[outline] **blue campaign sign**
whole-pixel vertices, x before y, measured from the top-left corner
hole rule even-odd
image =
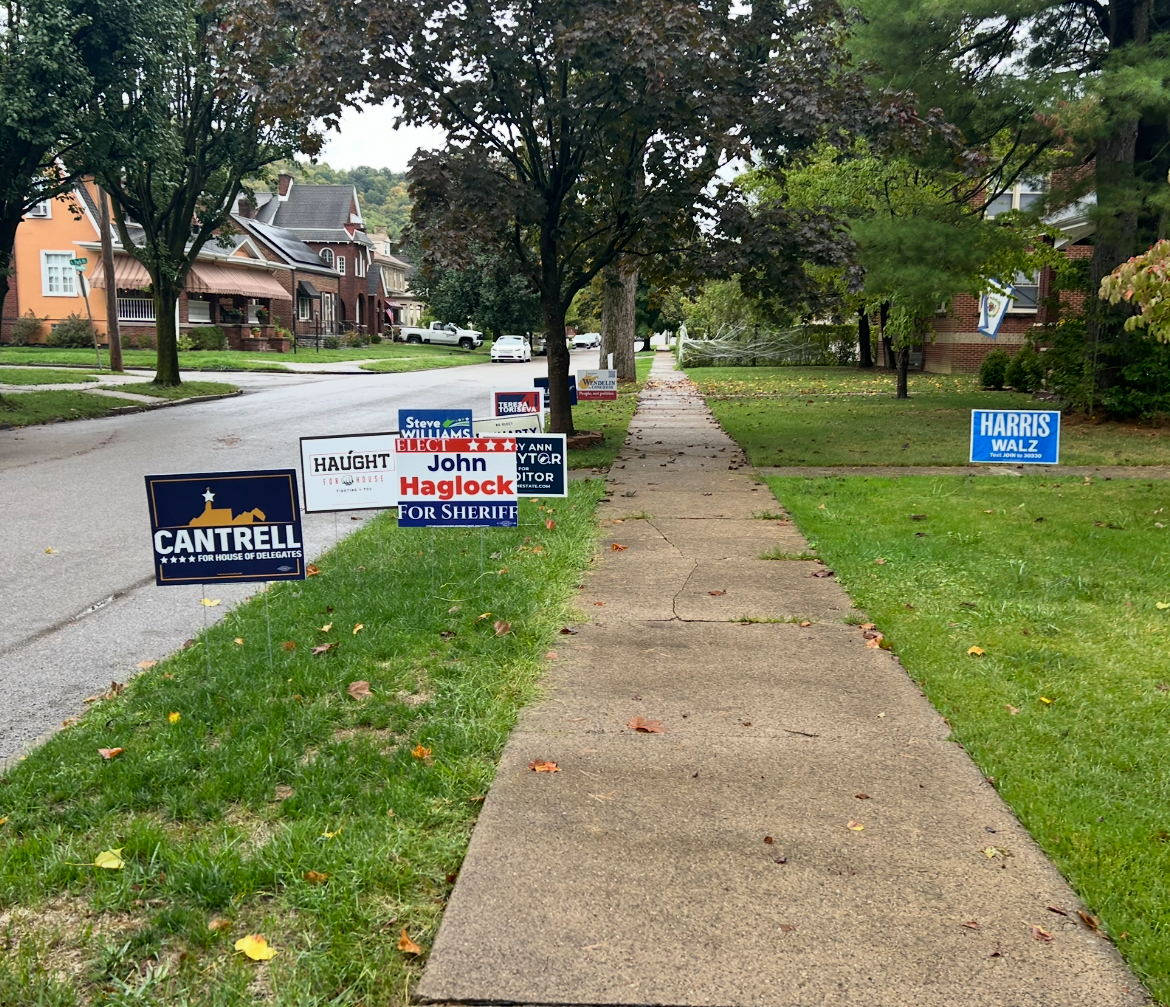
[[[974,463],[1059,464],[1060,412],[1047,410],[989,410],[973,409],[972,413],[970,462]]]
[[[516,434],[517,491],[519,495],[546,497],[568,497],[566,434]]]
[[[399,409],[399,430],[401,438],[468,438],[472,436],[472,414],[469,410]]]
[[[146,476],[156,577],[158,586],[199,583],[298,580],[306,577],[296,472],[292,469],[203,473]]]
[[[544,407],[546,410],[551,408],[549,389],[549,379],[546,377],[539,377],[534,379],[534,386],[544,390]],[[575,375],[569,375],[568,384],[570,396],[570,405],[574,406],[578,404],[577,390],[576,384]]]

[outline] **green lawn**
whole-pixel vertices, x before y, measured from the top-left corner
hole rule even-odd
[[[614,458],[624,443],[630,421],[636,409],[638,396],[653,364],[653,354],[639,354],[636,359],[637,384],[620,385],[617,400],[581,402],[573,408],[574,425],[578,431],[602,431],[606,436],[604,443],[590,448],[570,451],[569,462],[570,469],[605,468],[612,464]]]
[[[1161,481],[1010,478],[768,479],[770,487],[856,602],[890,640],[908,674],[919,683],[969,753],[1088,904],[1135,970],[1162,1002],[1170,1002],[1170,580],[1170,486]],[[971,646],[983,647],[984,657],[968,656]]]
[[[110,415],[113,410],[120,407],[139,405],[130,400],[71,391],[44,391],[40,392],[25,392],[0,396],[0,427],[21,427],[57,421],[94,418]]]
[[[478,349],[467,352],[456,347],[436,346],[416,344],[382,344],[368,349],[379,351],[366,354],[366,356],[379,358],[372,362],[361,364],[362,369],[378,372],[398,373],[490,362],[490,344],[486,343]],[[302,350],[303,362],[310,362],[316,358],[316,350]],[[359,352],[355,351],[322,351],[322,356],[330,352]]]
[[[603,485],[590,481],[574,484],[571,498],[538,505],[522,501],[520,529],[399,530],[388,513],[367,525],[319,562],[320,575],[270,588],[271,652],[263,598],[254,598],[181,652],[138,676],[120,696],[94,701],[87,716],[7,770],[0,787],[0,907],[10,915],[0,962],[0,1003],[53,1007],[184,1004],[248,1007],[257,1003],[388,1006],[407,1003],[422,958],[398,950],[403,930],[425,950],[432,941],[503,745],[570,615],[568,603],[594,548],[593,510]],[[251,962],[233,946],[249,934],[262,934],[277,954],[267,963]],[[93,864],[102,851],[117,851],[125,866],[105,870]],[[351,697],[354,682],[368,682],[369,698]],[[124,750],[107,762],[98,749]]]
[[[891,372],[836,368],[771,367],[767,368],[696,368],[687,371],[706,397],[717,419],[757,466],[964,465],[969,457],[970,409],[977,408],[1029,407],[1039,405],[1027,395],[979,390],[974,376],[918,374],[909,376],[910,400],[897,401]],[[1170,463],[1170,428],[1111,422],[1094,424],[1064,420],[1060,462],[1077,465],[1141,465]]]
[[[5,367],[0,367],[0,384],[15,385],[32,385],[86,383],[98,380],[98,375],[79,373],[74,370],[67,370],[36,368]]]
[[[149,381],[100,386],[106,389],[175,400],[202,396],[231,394],[239,390],[237,386],[227,383],[196,381],[187,381],[179,386],[161,386]]]

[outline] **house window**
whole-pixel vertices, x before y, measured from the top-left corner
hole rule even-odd
[[[366,275],[365,260],[362,254],[360,252],[355,259],[355,275],[359,277],[363,277]]]
[[[51,200],[46,199],[38,203],[27,212],[26,216],[30,218],[39,218],[46,219],[51,218]]]
[[[339,274],[344,275],[346,274],[346,260],[344,256],[338,255],[336,258],[336,267]]]
[[[299,321],[307,321],[311,319],[311,298],[303,296],[298,296],[297,301],[297,316]]]
[[[75,297],[77,292],[76,273],[70,262],[73,253],[63,252],[42,251],[42,274],[43,296],[62,296]]]
[[[189,298],[188,303],[188,321],[192,323],[210,323],[211,319],[211,305],[210,301]]]
[[[988,203],[984,215],[989,218],[1010,210],[1033,211],[1041,209],[1044,196],[1044,191],[1041,183],[1034,180],[1026,180],[1015,184],[1009,189],[997,196]]]
[[[332,268],[334,264],[334,254],[332,250],[328,248],[325,248],[319,253],[322,260],[326,265]]]
[[[1018,272],[1013,282],[1015,295],[1008,311],[1032,312],[1036,311],[1039,305],[1039,271],[1031,274]]]

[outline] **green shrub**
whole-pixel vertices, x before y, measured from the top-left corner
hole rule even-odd
[[[94,343],[94,328],[88,319],[83,319],[75,312],[53,327],[47,339],[47,343],[51,346],[61,348],[77,348],[92,347]]]
[[[342,337],[342,345],[349,348],[359,348],[366,345],[366,337],[360,333],[349,333]]]
[[[341,344],[337,336],[330,336],[325,338],[324,343],[324,348],[329,349],[339,349]]]
[[[186,335],[192,344],[191,349],[205,351],[216,351],[228,349],[228,341],[224,329],[217,325],[196,327],[189,330]]]
[[[1109,414],[1121,418],[1139,418],[1146,419],[1170,415],[1170,346],[1147,338],[1137,342],[1129,349],[1135,358],[1120,369],[1117,383],[1103,390],[1100,401]]]
[[[1003,350],[998,348],[991,351],[985,358],[980,367],[979,374],[979,381],[981,386],[1000,390],[1004,387],[1007,368],[1012,358]]]
[[[12,328],[10,335],[10,343],[15,346],[26,346],[39,335],[42,325],[47,321],[47,317],[38,319],[30,308],[26,314],[17,319]]]
[[[1040,388],[1045,374],[1045,368],[1040,356],[1030,343],[1026,343],[1011,359],[1006,368],[1004,378],[1005,383],[1020,392],[1031,392]]]
[[[178,337],[176,341],[177,351],[184,352],[192,351],[196,349],[195,345],[189,334],[183,334]]]
[[[370,342],[375,345],[379,344],[383,341],[383,337],[378,333],[373,333],[370,337]]]

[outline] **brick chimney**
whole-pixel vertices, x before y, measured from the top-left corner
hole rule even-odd
[[[293,184],[294,179],[290,174],[284,173],[280,173],[279,178],[278,196],[282,200],[286,200]]]
[[[249,218],[255,218],[256,214],[256,207],[253,201],[247,195],[241,194],[237,202],[236,212],[240,217]]]

